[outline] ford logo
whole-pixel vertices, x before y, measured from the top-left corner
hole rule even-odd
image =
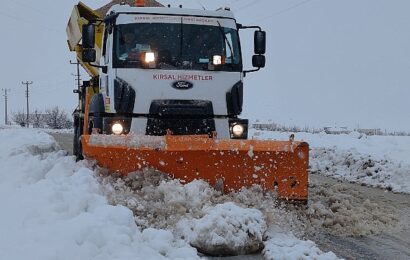
[[[193,84],[191,82],[185,81],[178,81],[174,82],[172,86],[177,89],[179,89],[184,90],[193,88]]]

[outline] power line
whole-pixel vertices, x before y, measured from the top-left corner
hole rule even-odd
[[[290,6],[277,12],[273,13],[269,15],[255,20],[256,21],[264,20],[269,19],[273,17],[277,16],[290,11],[308,3],[314,0],[305,0]]]
[[[11,90],[6,88],[1,90],[5,92],[4,93],[3,95],[5,99],[5,125],[8,125],[8,91],[12,91]]]
[[[25,81],[27,82],[22,82],[23,85],[26,85],[26,90],[25,94],[26,93],[27,109],[27,114],[26,123],[28,129],[29,127],[29,85],[33,84],[32,80],[31,82]]]
[[[246,8],[256,4],[260,2],[261,1],[255,0],[251,1],[250,3],[246,4],[243,6],[242,6],[235,10],[235,12],[239,12]]]

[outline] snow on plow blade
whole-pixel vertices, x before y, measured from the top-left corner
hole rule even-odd
[[[190,182],[196,179],[202,179],[214,186],[223,184],[224,192],[238,191],[244,187],[249,187],[255,184],[260,185],[264,191],[276,190],[280,199],[292,200],[306,202],[308,197],[308,172],[309,149],[308,144],[303,142],[281,141],[235,140],[222,140],[212,139],[205,136],[175,136],[169,135],[161,137],[145,136],[123,136],[87,135],[82,137],[83,152],[87,159],[95,159],[98,165],[113,171],[119,172],[124,175],[146,168],[154,168],[184,182]]]

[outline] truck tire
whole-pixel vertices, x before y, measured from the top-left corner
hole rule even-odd
[[[74,129],[73,150],[73,153],[76,158],[76,161],[79,161],[84,159],[82,152],[81,137],[81,133],[80,128],[79,126],[75,126]]]

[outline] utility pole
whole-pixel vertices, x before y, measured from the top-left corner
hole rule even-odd
[[[28,129],[29,127],[29,85],[33,84],[33,82],[25,81],[27,82],[22,82],[23,85],[26,85],[26,90],[25,95],[26,93],[27,108],[27,112],[26,125]]]
[[[70,64],[75,65],[77,65],[77,74],[73,76],[76,76],[77,78],[78,91],[79,89],[80,91],[81,84],[81,80],[80,76],[81,78],[80,71],[80,64],[77,60],[77,62],[72,62],[70,59]]]
[[[3,95],[5,99],[5,125],[8,125],[8,91],[12,91],[9,89],[3,89],[1,90],[5,92],[4,93]]]

